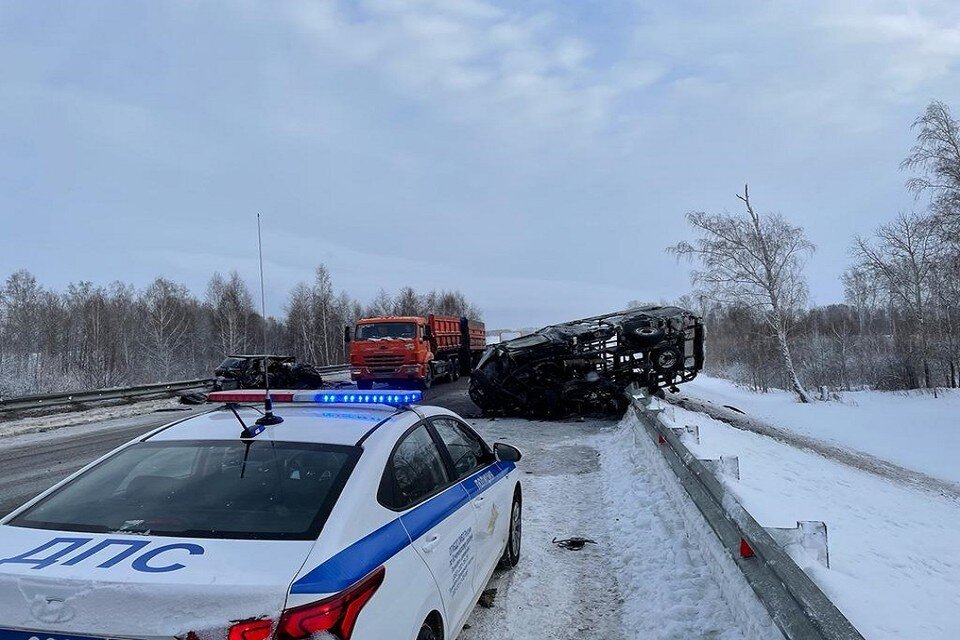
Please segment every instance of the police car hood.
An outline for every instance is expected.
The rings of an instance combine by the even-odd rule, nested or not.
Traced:
[[[102,637],[183,637],[192,630],[199,638],[225,638],[224,632],[234,621],[265,617],[276,621],[283,608],[290,583],[303,564],[314,543],[310,541],[229,540],[77,533],[0,526],[0,631],[10,628]]]

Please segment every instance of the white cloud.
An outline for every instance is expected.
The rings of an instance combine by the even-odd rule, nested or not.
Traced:
[[[326,61],[334,60],[369,67],[396,90],[453,120],[481,122],[501,130],[515,131],[519,128],[596,130],[613,124],[616,99],[626,91],[635,87],[640,78],[635,72],[621,77],[591,63],[594,47],[576,34],[565,33],[549,13],[507,12],[490,3],[473,0],[469,2],[369,0],[347,6],[343,3],[301,4],[289,6],[288,16]]]

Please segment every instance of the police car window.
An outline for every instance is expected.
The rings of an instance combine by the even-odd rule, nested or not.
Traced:
[[[441,455],[425,425],[415,429],[407,435],[395,449],[391,462],[397,496],[393,501],[393,506],[401,508],[414,504],[448,483],[449,479]]]
[[[277,539],[315,539],[359,454],[358,448],[310,443],[289,443],[258,440],[248,443],[238,441],[142,442],[121,451],[86,472],[11,521],[10,525],[68,531],[130,533],[192,537]]]
[[[489,457],[487,449],[483,442],[474,434],[468,431],[455,421],[446,419],[435,419],[432,423],[434,428],[446,447],[452,459],[458,478],[462,478],[474,471],[487,461]]]

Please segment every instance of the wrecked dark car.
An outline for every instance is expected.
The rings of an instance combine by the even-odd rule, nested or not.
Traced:
[[[488,347],[472,374],[469,394],[472,400],[486,415],[512,415],[541,418],[556,418],[573,415],[622,413],[626,406],[625,389],[632,383],[653,393],[693,379],[702,368],[704,359],[704,329],[701,317],[675,306],[649,306],[548,326],[534,333]]]
[[[269,380],[271,389],[314,389],[327,387],[320,373],[313,365],[297,362],[294,356],[266,355],[229,355],[215,370],[214,390],[264,388],[265,382],[263,371],[264,358],[269,364]]]

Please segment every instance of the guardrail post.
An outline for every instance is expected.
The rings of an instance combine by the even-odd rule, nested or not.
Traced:
[[[793,551],[792,555],[811,556],[818,562],[826,568],[830,567],[827,527],[826,523],[819,521],[798,521],[796,527],[790,528],[784,528],[766,527],[767,532],[788,552]]]

